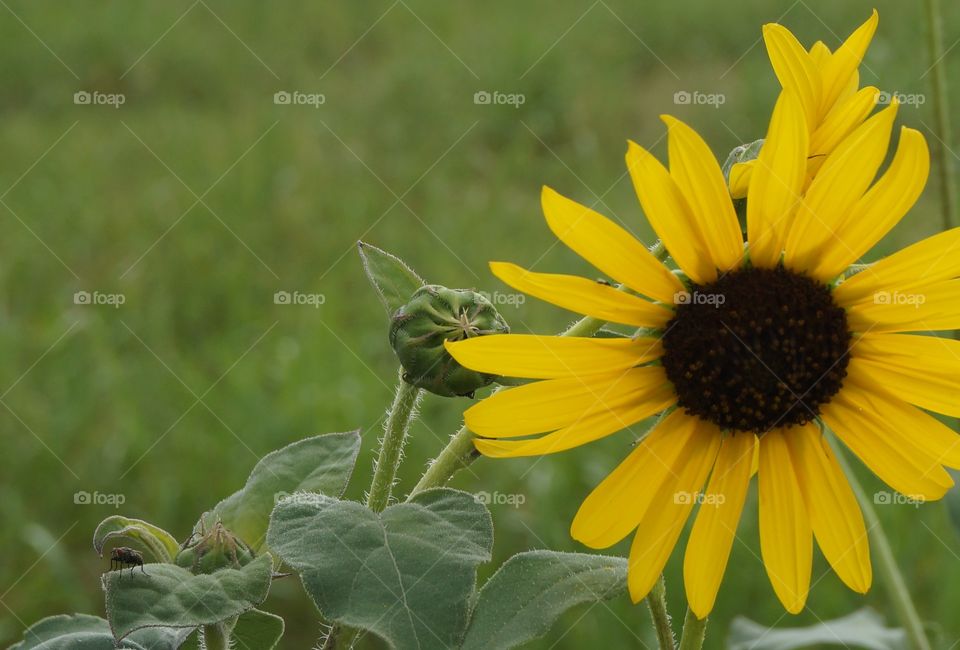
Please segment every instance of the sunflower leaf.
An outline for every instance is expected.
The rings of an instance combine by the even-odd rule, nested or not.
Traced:
[[[142,520],[116,515],[105,518],[94,531],[93,544],[95,550],[102,558],[104,547],[110,539],[126,539],[141,544],[159,562],[172,562],[179,549],[179,544],[171,534],[161,528]]]
[[[627,562],[624,558],[576,553],[565,553],[538,550],[521,553],[508,559],[487,582],[480,592],[465,639],[462,650],[478,650],[484,648],[513,648],[544,635],[562,613],[579,604],[606,600],[626,593],[627,575]]]
[[[99,617],[80,614],[52,616],[41,620],[28,628],[24,633],[24,640],[10,647],[10,650],[52,650],[56,648],[70,648],[74,650],[114,650],[118,648],[129,650],[175,650],[181,647],[192,631],[167,628],[152,628],[139,631],[133,634],[118,645],[115,641],[108,622]]]
[[[242,489],[220,502],[205,518],[209,528],[219,519],[226,528],[256,550],[263,550],[270,514],[278,499],[285,495],[300,491],[320,492],[337,497],[343,493],[352,474],[360,447],[359,430],[342,433],[331,433],[300,440],[267,455],[258,462]]]
[[[488,510],[472,495],[445,487],[420,492],[408,502],[391,505],[378,514],[359,503],[317,495],[295,495],[280,502],[272,515],[267,541],[286,563],[299,573],[304,586],[324,618],[377,634],[392,648],[444,649],[458,646],[466,627],[469,601],[474,595],[477,565],[489,561],[493,540],[492,522]]]
[[[906,635],[903,629],[885,627],[882,616],[870,608],[863,608],[847,616],[802,628],[769,628],[743,617],[737,617],[731,624],[727,640],[727,650],[794,650],[822,645],[869,650],[904,650],[908,647]]]
[[[259,650],[272,650],[278,643],[284,632],[284,621],[281,617],[257,609],[253,609],[241,615],[234,626],[231,634],[236,648],[255,648]]]
[[[265,553],[241,568],[225,568],[210,574],[195,575],[180,567],[170,564],[147,564],[142,573],[140,569],[109,572],[102,577],[108,620],[115,637],[121,641],[136,631],[148,628],[190,628],[222,622],[254,608],[266,598],[272,579],[272,557]]]
[[[417,290],[425,283],[407,264],[397,257],[362,241],[358,243],[358,250],[366,275],[376,291],[390,316],[406,303]]]

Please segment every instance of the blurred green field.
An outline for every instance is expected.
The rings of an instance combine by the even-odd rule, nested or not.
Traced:
[[[0,219],[4,242],[0,273],[0,475],[0,646],[18,639],[25,624],[59,612],[103,613],[99,574],[107,567],[90,548],[92,529],[115,508],[73,503],[77,490],[125,495],[121,513],[146,518],[184,537],[200,512],[239,487],[260,455],[308,434],[362,428],[364,447],[349,496],[361,497],[396,372],[381,306],[363,278],[354,247],[360,238],[402,255],[431,282],[504,292],[485,267],[489,259],[507,259],[545,270],[596,273],[552,238],[539,213],[539,186],[545,183],[614,217],[649,244],[652,239],[622,165],[627,137],[666,155],[659,113],[670,112],[695,125],[722,159],[733,146],[762,136],[777,87],[759,39],[762,23],[780,19],[807,44],[820,37],[833,47],[878,6],[881,26],[861,72],[864,82],[907,93],[930,92],[920,3],[744,0],[740,2],[641,3],[624,1],[447,3],[416,0],[304,3],[205,0],[152,3],[11,0],[0,8],[0,62],[5,86],[0,98]],[[566,532],[581,499],[624,455],[635,436],[627,433],[553,458],[478,462],[453,481],[462,489],[525,495],[522,507],[492,506],[497,533],[494,564],[528,547],[583,551]],[[868,605],[893,618],[883,583],[863,598],[847,590],[817,556],[809,608],[799,617],[784,616],[760,563],[753,494],[708,633],[707,648],[720,648],[730,621],[740,614],[766,624],[812,624]],[[946,649],[960,636],[960,543],[940,504],[878,508],[919,607]],[[569,613],[536,648],[654,647],[646,610],[623,599]],[[458,424],[468,399],[427,398],[402,470],[401,490],[407,490]],[[301,650],[316,641],[320,625],[298,582],[278,582],[266,609],[286,615],[288,630],[282,647]],[[918,207],[879,247],[884,252],[937,231],[940,225],[934,176]],[[573,315],[531,300],[503,311],[515,331],[549,332],[562,328]],[[683,613],[682,541],[667,569],[669,603],[676,618]],[[322,293],[322,307],[274,305],[276,291]],[[82,91],[124,94],[122,107],[74,104],[73,94]],[[121,307],[73,304],[76,291],[124,294]],[[929,133],[931,105],[902,107],[899,121]],[[523,106],[474,104],[477,91],[524,94]],[[674,104],[677,91],[724,94],[723,106]],[[274,104],[277,91],[324,94],[322,106]],[[950,2],[944,30],[948,48],[960,37],[960,5]],[[950,78],[960,69],[959,47],[946,57]]]

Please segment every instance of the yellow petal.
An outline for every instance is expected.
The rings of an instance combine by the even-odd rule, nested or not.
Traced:
[[[898,106],[894,102],[890,107],[870,118],[859,127],[829,155],[808,189],[794,219],[786,239],[785,265],[796,271],[813,271],[820,254],[825,247],[839,244],[834,241],[834,232],[848,212],[861,198],[875,177],[887,151],[891,130]]]
[[[490,268],[495,275],[507,284],[518,290],[566,309],[603,320],[641,327],[661,328],[671,317],[673,312],[663,307],[620,291],[611,286],[570,275],[538,273],[528,271],[514,264],[502,262],[490,262]]]
[[[794,91],[786,88],[780,95],[773,112],[765,141],[761,149],[751,176],[747,205],[747,223],[750,246],[750,255],[753,265],[761,267],[772,267],[778,264],[792,213],[799,199],[806,176],[807,162],[808,133],[804,125],[801,106]]]
[[[652,503],[659,505],[655,500],[657,491],[674,473],[683,450],[689,448],[696,438],[698,421],[678,409],[669,415],[629,454],[625,460],[598,485],[583,502],[571,525],[571,537],[592,548],[606,548],[620,541],[634,529]]]
[[[703,240],[716,268],[722,271],[728,271],[739,267],[743,256],[743,238],[737,217],[720,167],[711,150],[701,137],[689,126],[673,117],[664,115],[662,119],[668,127],[668,145],[671,175],[685,198],[702,235]]]
[[[664,385],[650,389],[639,395],[633,403],[614,410],[605,410],[580,417],[571,424],[549,434],[538,438],[519,440],[502,440],[474,439],[474,446],[483,454],[490,457],[514,457],[531,456],[557,453],[595,441],[637,423],[674,405],[676,401],[675,394],[670,386]]]
[[[851,76],[856,73],[876,30],[878,19],[878,15],[875,9],[870,18],[854,31],[840,47],[833,53],[828,62],[824,65],[822,73],[823,85],[823,91],[821,99],[821,115],[826,114],[841,95],[850,85]]]
[[[756,448],[754,435],[740,433],[724,436],[716,462],[688,541],[684,559],[684,581],[688,603],[693,612],[701,619],[706,618],[712,610],[723,575],[725,571],[751,477],[751,467]]]
[[[759,520],[761,553],[767,573],[776,594],[787,611],[795,615],[804,608],[809,588],[812,565],[812,533],[811,526],[785,438],[794,432],[776,430],[764,434],[760,439],[760,464],[758,476],[759,494]]]
[[[818,70],[822,70],[830,58],[831,54],[830,50],[823,41],[816,41],[811,47],[809,51],[811,59],[814,65]]]
[[[804,49],[791,32],[779,24],[771,23],[763,26],[763,36],[771,63],[777,77],[784,89],[792,89],[797,94],[806,118],[805,122],[809,131],[814,129],[819,113],[821,90],[820,73],[817,69],[813,59]]]
[[[756,163],[755,159],[734,164],[731,168],[729,174],[729,186],[731,198],[736,199],[746,198],[753,170]]]
[[[950,415],[956,413],[960,396],[955,387],[950,394],[932,382],[925,381],[921,370],[890,369],[883,365],[854,357],[848,365],[845,389],[851,402],[865,409],[869,409],[884,422],[891,432],[909,438],[910,442],[933,460],[935,464],[960,468],[960,435],[934,417],[907,403],[927,402],[934,406],[949,407]],[[954,387],[959,382],[954,378]]]
[[[625,369],[656,359],[662,355],[662,346],[659,338],[642,337],[633,339],[621,338],[598,339],[594,338],[529,335],[523,334],[504,334],[476,337],[457,342],[446,341],[445,347],[458,363],[473,370],[510,377],[545,379],[603,374]]]
[[[874,413],[858,405],[847,396],[849,386],[845,386],[830,402],[821,408],[821,417],[852,452],[883,481],[899,493],[921,500],[936,500],[942,497],[954,483],[943,468],[928,454],[919,449],[909,438],[909,434],[894,431]]]
[[[479,402],[464,412],[465,423],[469,429],[482,436],[494,438],[517,437],[555,430],[568,425],[585,416],[605,412],[614,412],[628,406],[651,390],[666,383],[666,376],[661,366],[646,366],[599,376],[550,379],[500,391]]]
[[[628,232],[612,221],[589,208],[564,197],[548,187],[543,187],[541,198],[543,212],[552,231],[569,247],[604,273],[634,290],[656,300],[671,303],[676,293],[683,290],[683,285],[675,275],[651,254],[649,250]]]
[[[951,280],[933,285],[920,287],[907,291],[897,289],[890,291],[878,291],[873,297],[873,302],[862,301],[847,308],[848,326],[852,331],[878,334],[888,332],[932,331],[960,329],[960,280]]]
[[[828,247],[821,253],[815,273],[818,277],[834,277],[858,260],[898,223],[920,196],[928,178],[930,162],[927,144],[920,131],[902,127],[898,148],[893,160],[883,175],[852,209],[836,228],[835,235],[838,244]]]
[[[858,593],[866,593],[872,584],[872,572],[867,534],[862,514],[852,489],[827,442],[813,423],[792,429],[784,434],[816,540],[827,560],[846,585]]]
[[[878,293],[885,291],[909,292],[919,286],[929,285],[960,276],[960,228],[954,228],[922,240],[879,261],[840,284],[834,291],[835,300],[844,307],[863,302],[872,302]]]
[[[682,451],[673,473],[660,487],[654,499],[655,507],[648,508],[638,526],[630,551],[628,563],[628,587],[633,602],[637,603],[648,594],[658,579],[673,549],[694,504],[694,496],[700,492],[714,464],[721,442],[721,435],[718,429],[702,421],[697,421],[695,433],[689,444]]]
[[[811,137],[810,150],[812,156],[827,155],[834,149],[867,118],[876,105],[879,90],[875,87],[869,86],[858,91],[845,100],[840,102],[830,111]]]
[[[696,283],[704,284],[716,279],[716,270],[686,200],[674,180],[664,166],[650,153],[632,141],[628,145],[626,161],[635,191],[648,220],[680,268]]]

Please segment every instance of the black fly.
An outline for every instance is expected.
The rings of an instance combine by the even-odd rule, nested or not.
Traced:
[[[132,573],[136,567],[140,567],[142,572],[147,575],[144,568],[144,560],[143,556],[140,552],[128,547],[117,547],[112,549],[110,558],[111,560],[110,569],[119,568],[122,577],[122,572],[124,568],[129,567]]]

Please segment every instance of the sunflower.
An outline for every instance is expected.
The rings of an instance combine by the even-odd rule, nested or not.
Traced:
[[[667,115],[669,170],[644,148],[629,142],[626,160],[642,209],[678,268],[671,270],[618,224],[546,187],[542,190],[542,208],[550,229],[569,247],[622,287],[569,275],[538,273],[504,262],[491,263],[492,273],[514,288],[574,312],[638,328],[632,338],[576,338],[516,334],[488,336],[447,345],[459,363],[482,372],[539,380],[495,393],[464,412],[477,449],[488,457],[517,457],[555,453],[589,443],[659,414],[653,429],[584,501],[572,522],[571,536],[591,548],[607,548],[635,531],[629,557],[629,590],[635,602],[646,596],[661,573],[695,504],[700,504],[684,556],[684,583],[692,611],[701,619],[712,611],[757,459],[760,542],[763,562],[776,595],[791,614],[803,610],[809,588],[814,538],[835,572],[851,589],[864,594],[873,580],[868,541],[860,506],[823,431],[828,426],[859,459],[894,490],[918,500],[940,499],[953,483],[943,466],[960,467],[960,437],[927,411],[960,417],[960,341],[908,332],[960,329],[960,228],[937,234],[864,268],[852,265],[903,217],[921,193],[929,172],[929,150],[920,132],[903,126],[891,164],[876,178],[888,148],[897,107],[895,103],[866,120],[828,155],[820,171],[805,189],[810,133],[802,100],[788,88],[777,101],[748,191],[746,243],[716,159],[700,136],[684,123]]]
[[[860,26],[833,52],[821,41],[817,41],[808,51],[788,29],[777,23],[765,24],[762,31],[764,42],[774,71],[782,87],[796,93],[800,99],[809,134],[808,182],[816,173],[829,153],[869,116],[881,95],[877,87],[870,86],[859,88],[859,66],[878,26],[878,15],[875,9],[870,18]],[[755,160],[733,165],[730,172],[730,190],[734,198],[745,198]]]

